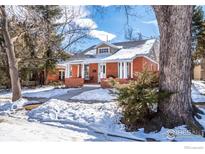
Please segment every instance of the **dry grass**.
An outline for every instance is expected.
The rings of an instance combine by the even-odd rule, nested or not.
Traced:
[[[31,105],[27,105],[23,107],[27,110],[31,110],[36,108],[42,104],[33,104]]]
[[[6,120],[0,119],[0,123],[4,122]]]

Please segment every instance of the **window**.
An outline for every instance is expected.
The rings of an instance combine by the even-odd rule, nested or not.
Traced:
[[[131,67],[130,69],[131,63],[129,62],[122,62],[118,63],[118,77],[121,78],[130,78],[130,73],[131,75],[130,71]]]
[[[85,80],[89,80],[89,65],[84,65],[84,76]]]
[[[64,81],[65,77],[65,71],[59,71],[59,80]]]
[[[98,53],[101,54],[109,53],[109,48],[107,47],[105,48],[100,48],[98,49]]]

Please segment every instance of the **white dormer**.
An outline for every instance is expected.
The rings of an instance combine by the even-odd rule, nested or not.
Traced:
[[[110,47],[101,47],[96,49],[99,51],[96,53],[101,54],[109,54],[110,52]]]
[[[95,50],[96,48],[96,54],[111,54],[112,52],[113,51],[120,48],[120,47],[110,43],[106,42],[101,42],[100,44],[96,45]]]

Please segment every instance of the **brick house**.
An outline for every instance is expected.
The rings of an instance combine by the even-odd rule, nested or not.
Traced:
[[[61,66],[63,65],[65,69],[65,85],[69,87],[78,87],[83,86],[84,83],[101,84],[102,87],[106,87],[105,80],[111,77],[116,79],[123,83],[125,83],[129,80],[135,79],[135,72],[141,72],[146,69],[149,71],[157,72],[159,68],[158,64],[159,42],[160,41],[153,39],[149,40],[131,41],[114,43],[102,42],[89,48],[82,52],[71,57],[68,61],[64,62]],[[59,76],[60,79],[60,73]]]
[[[63,82],[64,84],[65,78],[65,73],[66,65],[62,64],[57,64],[56,68],[52,71],[48,72],[48,74],[47,78],[48,82]]]
[[[200,58],[202,59],[198,59],[198,60],[194,62],[196,63],[193,70],[193,79],[196,80],[205,80],[205,58]]]

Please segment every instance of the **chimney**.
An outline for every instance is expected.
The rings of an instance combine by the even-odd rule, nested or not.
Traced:
[[[108,42],[108,35],[106,35],[106,42]]]

